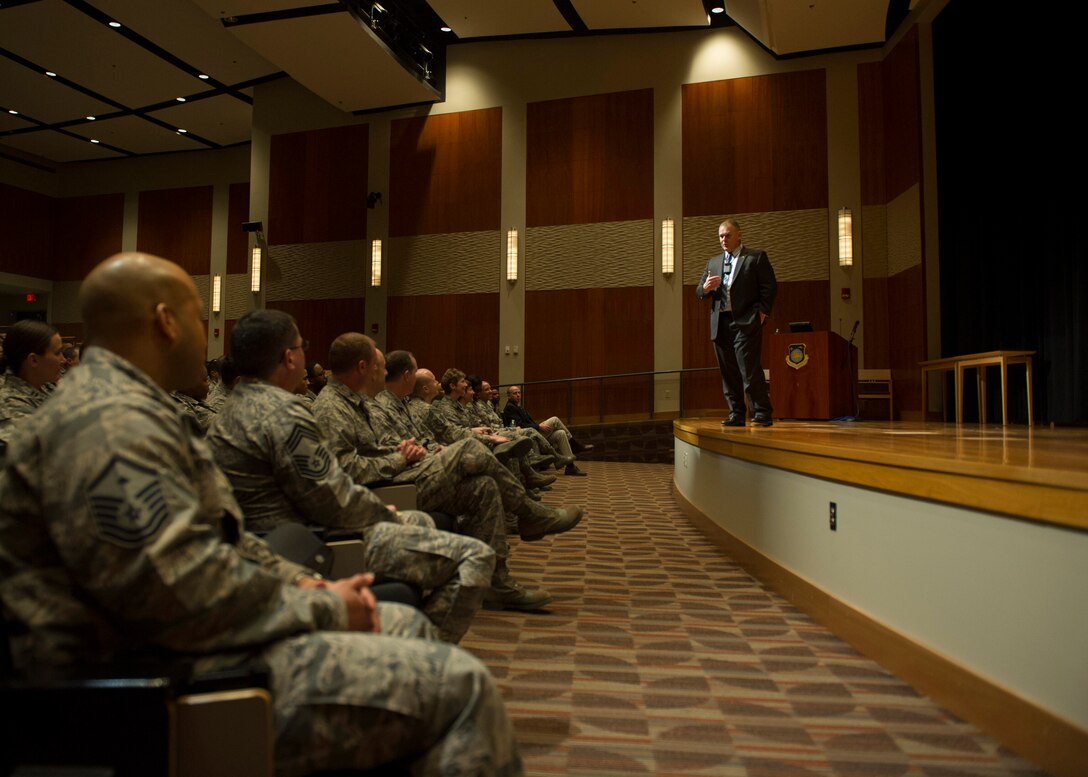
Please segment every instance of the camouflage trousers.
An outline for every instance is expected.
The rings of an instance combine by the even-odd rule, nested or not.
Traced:
[[[284,640],[265,650],[262,657],[270,670],[273,697],[277,774],[289,777],[329,769],[369,769],[395,762],[417,775],[521,775],[522,767],[513,731],[499,692],[486,668],[468,653],[448,644],[413,637],[427,634],[427,623],[409,607],[381,603],[382,635],[341,632],[320,632]]]
[[[495,564],[495,553],[484,543],[474,538],[428,528],[387,523],[380,523],[364,531],[366,545],[363,571],[373,572],[377,581],[396,580],[412,584],[424,592],[421,609],[436,627],[442,640],[457,643],[466,632],[490,585]]]
[[[525,505],[529,500],[521,483],[503,464],[498,461],[487,447],[475,439],[467,438],[446,447],[437,454],[430,454],[418,464],[405,471],[397,480],[409,480],[417,485],[420,508],[453,514],[457,532],[487,542],[498,556],[497,570],[501,570],[510,553],[506,537],[508,527],[517,528],[516,516],[530,509]]]

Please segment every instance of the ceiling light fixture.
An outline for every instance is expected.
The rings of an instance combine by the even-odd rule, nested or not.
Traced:
[[[116,29],[121,27],[122,25],[118,22],[114,21],[112,21],[108,23],[109,26]]]
[[[711,13],[718,14],[724,13],[725,9],[724,6],[719,5],[711,8]]]
[[[452,32],[452,28],[448,26],[444,26],[440,27],[440,31],[447,33]]]
[[[183,134],[187,133],[187,130],[182,128],[178,128],[176,131],[177,133],[182,134]]]
[[[8,112],[9,114],[14,115],[18,115],[18,111],[13,109],[9,109]]]
[[[175,101],[183,103],[186,102],[186,98],[178,96]]]
[[[93,116],[86,116],[88,117],[84,117],[89,121],[95,121],[97,117]]]
[[[199,73],[198,78],[203,80],[207,80],[211,77],[210,76],[206,74],[200,74]]]
[[[45,74],[50,77],[57,77],[57,73],[50,71],[46,70],[48,71],[45,71]]]
[[[98,144],[101,142],[97,139],[91,139],[90,142],[94,144]]]

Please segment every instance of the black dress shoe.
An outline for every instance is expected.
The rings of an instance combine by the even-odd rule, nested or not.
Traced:
[[[722,426],[731,427],[741,427],[745,426],[745,421],[743,417],[736,414],[731,414],[720,422]]]
[[[764,416],[758,415],[753,418],[753,424],[758,426],[765,427],[769,427],[773,425],[773,419],[769,416]]]

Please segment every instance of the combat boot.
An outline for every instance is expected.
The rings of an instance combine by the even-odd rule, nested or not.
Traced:
[[[569,506],[562,508],[554,508],[529,501],[527,513],[518,517],[518,527],[519,535],[523,541],[530,542],[537,541],[548,535],[566,532],[578,525],[583,515],[583,510],[576,506]]]
[[[492,580],[491,588],[486,592],[482,606],[489,610],[498,610],[502,609],[531,611],[536,610],[551,602],[553,597],[545,590],[531,590],[523,587],[510,575],[506,560],[498,557]]]
[[[532,446],[532,442],[527,438],[523,437],[512,441],[496,445],[492,452],[499,461],[504,463],[512,457],[522,457]]]
[[[543,486],[550,485],[556,481],[557,477],[555,474],[547,473],[539,473],[526,466],[521,469],[522,476],[527,489],[535,488],[539,488]]]

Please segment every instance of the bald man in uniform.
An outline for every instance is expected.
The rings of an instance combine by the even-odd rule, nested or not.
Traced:
[[[410,761],[413,772],[464,775],[521,773],[521,763],[500,696],[486,669],[468,654],[448,644],[413,637],[433,634],[433,628],[411,608],[375,604],[366,574],[328,583],[278,556],[244,530],[236,501],[204,444],[177,409],[167,392],[198,383],[202,375],[205,344],[201,304],[192,280],[176,265],[155,257],[133,253],[116,255],[95,268],[79,294],[88,346],[82,366],[58,386],[50,412],[36,415],[13,437],[8,464],[0,472],[0,598],[11,629],[12,658],[16,667],[102,662],[168,654],[200,657],[200,666],[210,669],[254,660],[269,668],[273,695],[277,774],[296,775],[323,769],[368,769],[395,761]]]

